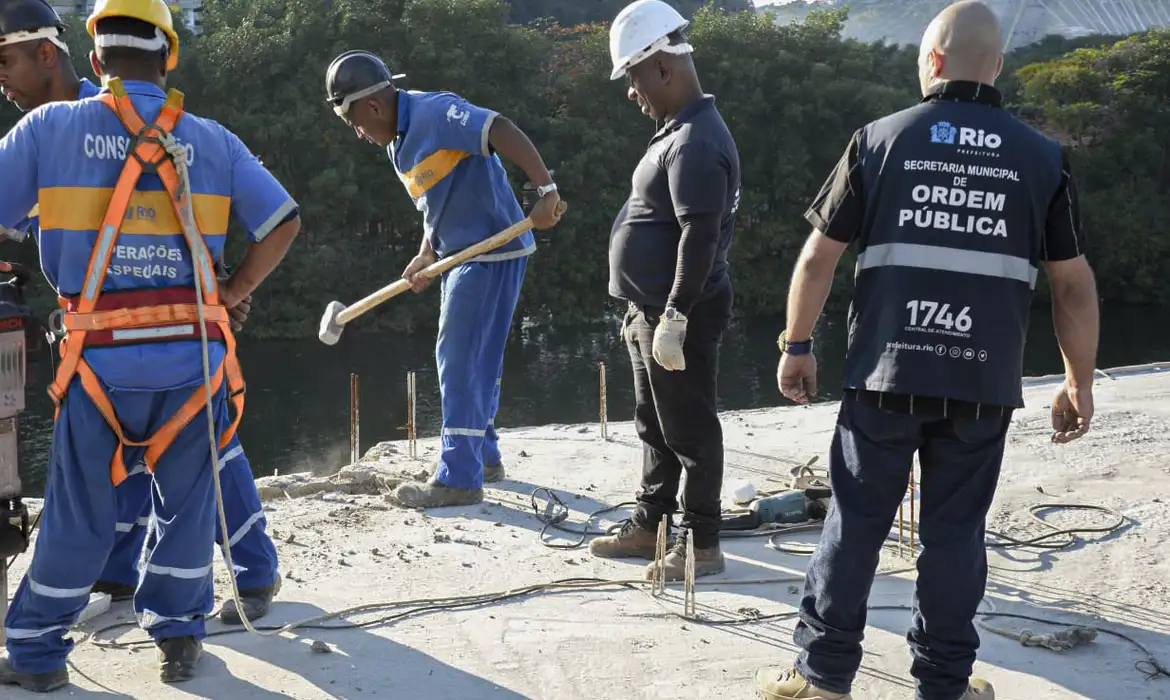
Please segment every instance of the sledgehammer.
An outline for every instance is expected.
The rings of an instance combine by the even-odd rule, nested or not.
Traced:
[[[347,306],[337,301],[330,302],[326,308],[319,326],[319,340],[328,345],[333,345],[338,342],[345,325],[388,300],[410,289],[409,283],[405,279],[400,279],[380,289],[351,305]],[[512,240],[533,228],[531,218],[526,218],[516,224],[490,237],[455,254],[441,259],[424,269],[419,274],[429,279],[440,275],[449,269],[506,244]],[[558,206],[558,215],[563,215],[568,205],[562,200]]]

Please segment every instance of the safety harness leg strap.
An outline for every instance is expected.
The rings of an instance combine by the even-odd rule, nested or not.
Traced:
[[[202,386],[148,439],[141,441],[128,440],[111,402],[95,373],[83,359],[87,333],[158,327],[168,323],[198,321],[197,308],[190,303],[96,311],[106,273],[139,178],[146,172],[157,174],[170,197],[203,291],[204,322],[216,326],[225,345],[225,357],[212,379],[212,395],[227,381],[234,417],[220,439],[220,450],[229,444],[242,417],[245,387],[227,311],[219,302],[218,287],[210,254],[194,216],[189,182],[184,181],[175,165],[172,133],[182,114],[182,93],[171,89],[155,122],[146,126],[118,79],[108,81],[109,92],[100,97],[133,136],[132,146],[113,192],[91,256],[83,288],[75,304],[61,299],[63,310],[62,328],[67,332],[61,342],[61,361],[49,392],[56,405],[56,416],[69,387],[75,376],[120,441],[110,464],[111,480],[116,486],[128,476],[122,452],[125,446],[147,447],[144,462],[152,473],[160,457],[180,433],[208,403]]]

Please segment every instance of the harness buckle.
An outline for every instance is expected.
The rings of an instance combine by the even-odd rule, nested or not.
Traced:
[[[63,321],[66,310],[58,308],[49,313],[46,322],[46,327],[49,333],[58,339],[64,337],[66,332]]]
[[[130,146],[129,153],[140,165],[145,174],[157,175],[159,167],[171,156],[167,149],[167,145],[160,136],[154,134],[163,133],[159,127],[153,123],[145,126],[133,136]],[[157,158],[150,161],[143,158],[138,151],[141,144],[152,144],[158,146],[160,150]]]

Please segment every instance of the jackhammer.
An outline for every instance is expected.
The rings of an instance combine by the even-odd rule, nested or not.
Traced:
[[[12,278],[0,284],[0,593],[3,597],[3,613],[6,618],[8,606],[8,569],[15,557],[28,549],[31,531],[28,507],[22,500],[23,493],[19,472],[18,416],[26,407],[25,389],[31,373],[29,358],[36,358],[44,342],[41,326],[25,302],[24,289],[31,277],[26,267],[19,264],[0,261],[0,274],[11,274]],[[4,625],[0,621],[0,646],[5,642]]]

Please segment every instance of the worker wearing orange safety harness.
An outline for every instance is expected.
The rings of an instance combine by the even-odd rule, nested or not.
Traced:
[[[51,102],[80,100],[98,95],[100,87],[76,74],[64,38],[67,28],[56,11],[43,0],[0,0],[0,84],[7,99],[24,113]],[[241,608],[251,622],[265,616],[280,587],[277,550],[267,532],[267,523],[248,458],[237,434],[220,455],[219,468],[227,527],[217,530],[217,542],[229,546],[239,592],[239,601],[228,600],[219,613],[220,620],[228,624],[240,624]],[[115,602],[132,599],[140,577],[139,562],[150,531],[152,478],[141,463],[130,466],[130,476],[117,489],[119,510],[114,547],[93,592],[109,593]],[[27,231],[39,240],[39,215],[34,212],[27,222],[15,225],[18,234]],[[247,299],[230,312],[237,332],[246,318],[251,302]],[[219,259],[216,273],[223,280],[228,274]],[[48,246],[59,245],[62,240],[46,240]],[[46,251],[51,258],[56,250]]]
[[[181,92],[163,93],[167,73],[177,65],[179,45],[164,0],[100,0],[86,25],[96,45],[90,61],[106,87],[98,96],[69,103],[53,103],[30,113],[0,142],[0,170],[6,177],[0,192],[0,225],[13,226],[39,201],[41,268],[60,296],[61,362],[49,392],[57,406],[44,508],[33,560],[5,619],[7,656],[0,660],[0,682],[43,693],[67,685],[66,661],[74,643],[63,637],[84,608],[114,544],[117,504],[114,488],[128,476],[128,465],[143,463],[152,477],[152,530],[134,603],[139,622],[159,646],[164,683],[192,678],[213,599],[212,576],[217,520],[214,470],[242,415],[244,386],[227,313],[254,290],[282,260],[300,227],[295,202],[236,136],[218,124],[183,112]],[[213,267],[222,254],[230,215],[248,232],[252,243],[236,272],[220,287]]]

